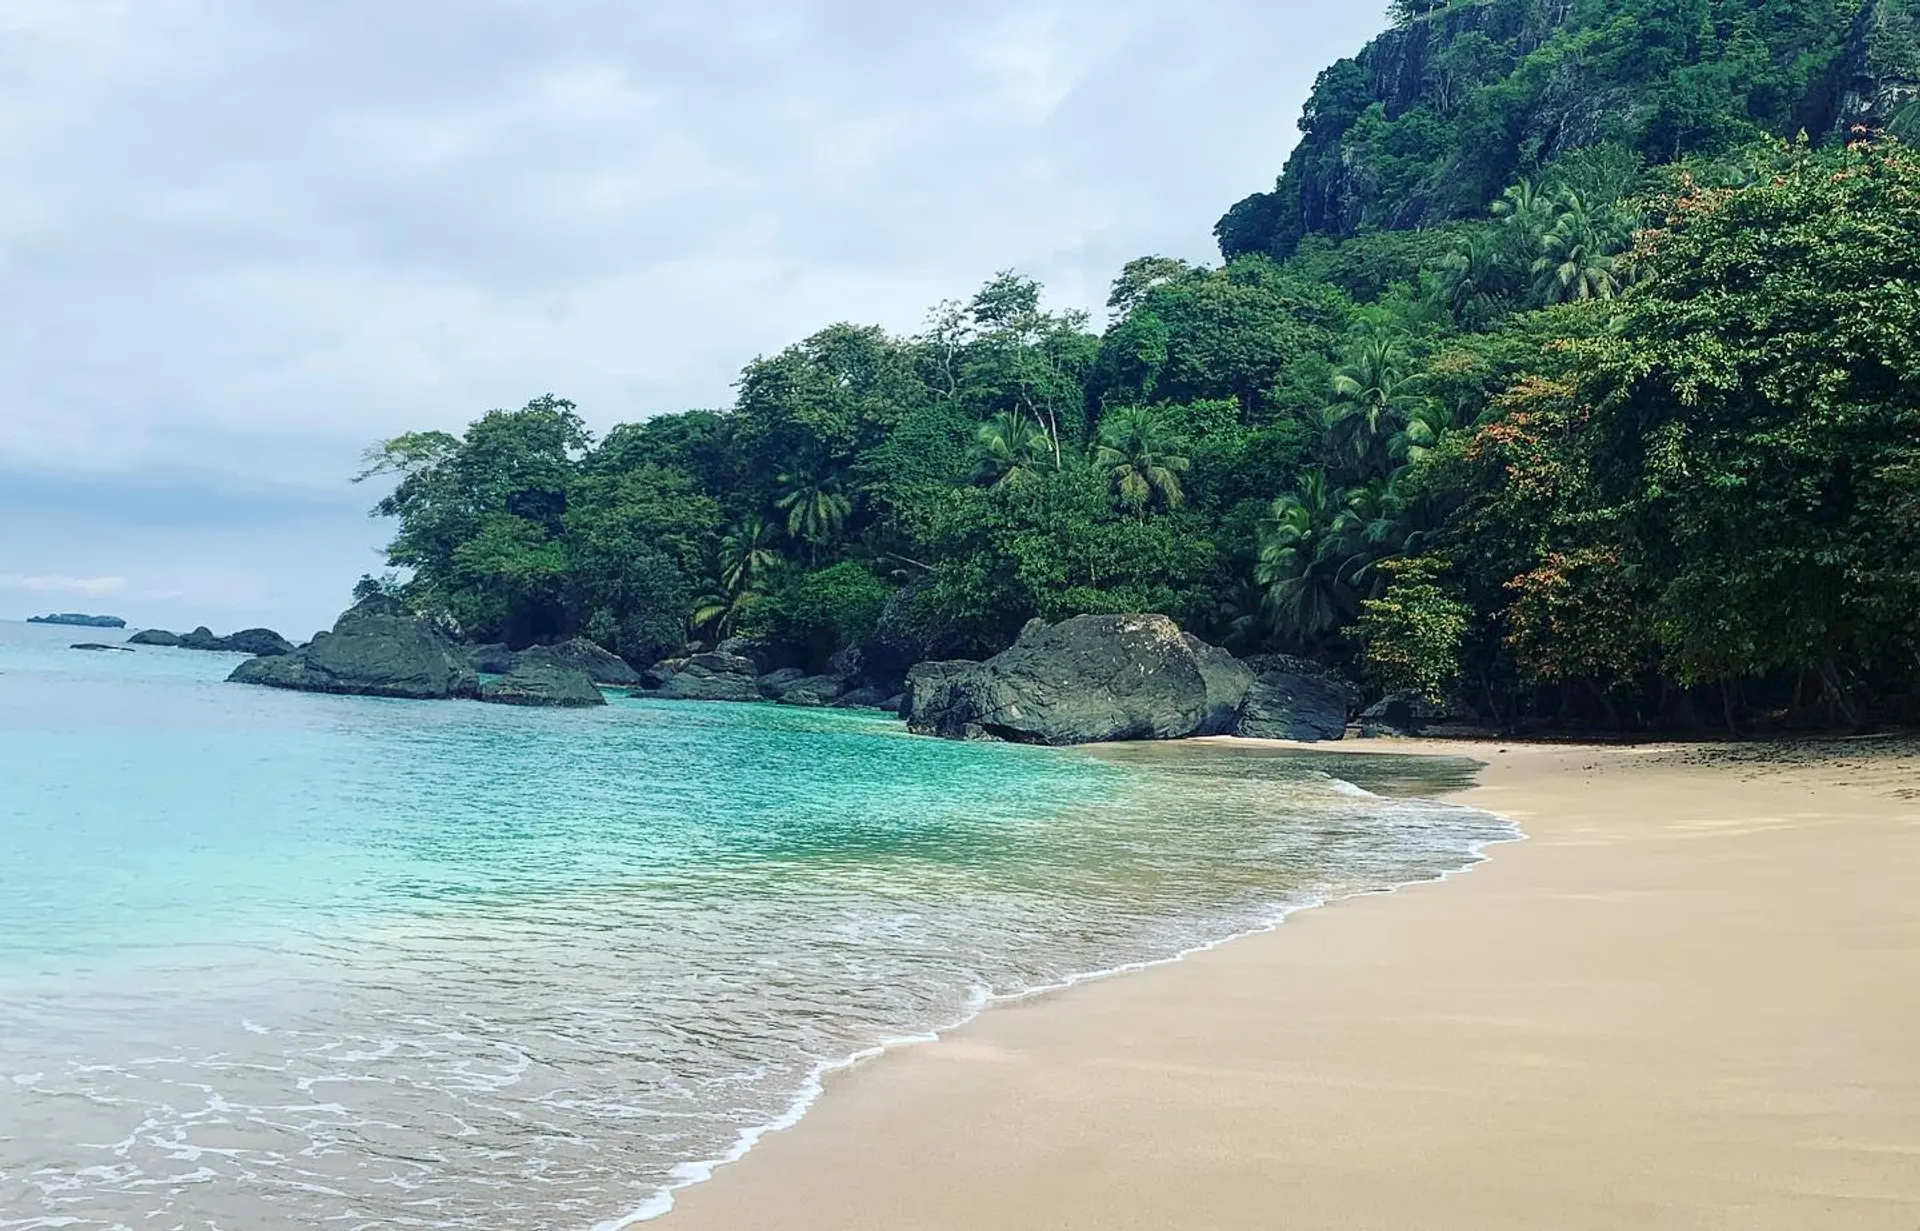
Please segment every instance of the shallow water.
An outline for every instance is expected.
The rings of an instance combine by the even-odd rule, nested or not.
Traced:
[[[1445,874],[1513,830],[1495,817],[1416,796],[1460,783],[1470,766],[1369,757],[1249,756],[1237,749],[1121,750],[1107,755],[914,739],[892,721],[863,714],[623,700],[591,713],[306,696],[222,684],[235,657],[164,650],[95,655],[66,649],[75,631],[0,624],[0,1226],[258,1231],[313,1227],[598,1228],[662,1209],[661,1192],[805,1105],[821,1068],[866,1048],[962,1021],[986,1000],[1178,952],[1259,926],[1299,904]]]

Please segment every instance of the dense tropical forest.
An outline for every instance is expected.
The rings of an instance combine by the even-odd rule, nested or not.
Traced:
[[[1320,75],[1281,177],[1219,221],[1220,265],[1143,256],[1117,273],[1103,330],[1013,272],[934,310],[913,337],[841,323],[745,367],[731,408],[656,414],[591,438],[573,404],[551,396],[479,418],[461,435],[414,432],[374,448],[366,474],[395,482],[375,511],[399,522],[383,587],[474,637],[523,644],[584,633],[640,665],[699,640],[750,632],[817,662],[868,637],[883,609],[914,626],[931,657],[980,656],[1005,647],[1029,618],[1150,610],[1235,651],[1283,650],[1346,668],[1378,692],[1417,692],[1504,726],[1857,725],[1920,715],[1920,158],[1900,134],[1920,135],[1920,3],[1872,0],[1399,0],[1381,38]]]

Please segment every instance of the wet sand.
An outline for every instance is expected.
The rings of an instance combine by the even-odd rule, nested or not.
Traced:
[[[1283,927],[1181,961],[993,1009],[936,1044],[902,1049],[834,1077],[810,1115],[680,1198],[666,1231],[880,1231],[1361,1228],[1543,1231],[1548,1228],[1920,1229],[1920,757],[1911,743],[1860,741],[1789,748],[1596,748],[1377,741],[1350,750],[1448,753],[1487,761],[1478,786],[1457,798],[1515,818],[1530,835],[1465,876],[1296,914]]]

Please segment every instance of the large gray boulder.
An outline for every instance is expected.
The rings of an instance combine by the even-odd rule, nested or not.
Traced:
[[[914,686],[910,730],[952,738],[995,738],[1018,742],[1060,745],[1129,740],[1162,740],[1188,737],[1240,707],[1233,681],[1244,678],[1210,656],[1205,670],[1195,647],[1210,648],[1185,636],[1172,620],[1158,615],[1080,616],[1052,626],[1030,625],[1012,648],[969,669],[944,673],[938,682],[908,680]],[[1213,674],[1216,691],[1210,696],[1208,675]]]
[[[623,687],[641,684],[641,674],[622,659],[595,643],[584,638],[576,638],[558,645],[530,647],[516,657],[516,666],[531,664],[566,671],[577,671],[583,673],[596,684]]]
[[[1284,655],[1269,655],[1247,660],[1258,673],[1247,694],[1239,716],[1229,732],[1240,737],[1310,741],[1338,740],[1344,737],[1349,715],[1358,701],[1358,691],[1349,681],[1317,663]]]
[[[1205,711],[1194,734],[1200,736],[1233,734],[1241,719],[1243,710],[1257,677],[1253,670],[1225,650],[1210,645],[1188,634],[1185,639],[1199,669],[1205,690]]]
[[[172,648],[181,646],[181,636],[166,630],[153,629],[137,632],[128,639],[129,644],[135,645]]]
[[[944,695],[944,691],[951,682],[980,665],[976,660],[949,660],[916,664],[906,674],[900,698],[899,714],[911,724],[916,712],[930,706],[935,697]]]
[[[518,706],[580,708],[607,705],[605,698],[587,672],[552,665],[523,656],[522,661],[503,677],[483,684],[479,694],[481,701]]]
[[[678,659],[668,659],[655,664],[643,676],[644,687],[634,695],[675,700],[754,702],[765,700],[758,683],[757,665],[750,659],[720,651],[709,651]]]
[[[407,614],[393,599],[373,595],[341,615],[331,632],[317,636],[309,646],[290,654],[250,659],[236,667],[229,681],[305,691],[416,699],[476,698],[479,680],[464,650],[430,622]]]
[[[804,668],[786,667],[758,676],[757,684],[764,697],[776,700],[785,692],[789,690],[809,675]]]

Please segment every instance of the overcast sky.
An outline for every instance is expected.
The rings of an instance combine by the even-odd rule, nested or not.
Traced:
[[[1295,119],[1316,72],[1379,28],[1383,5],[1265,0],[978,0],[934,5],[884,0],[326,0],[7,0],[0,15],[0,619],[53,609],[106,610],[145,626],[270,624],[300,638],[329,621],[385,536],[363,512],[373,493],[346,482],[367,443],[415,427],[457,428],[479,412],[551,391],[576,400],[595,428],[668,410],[726,405],[741,365],[839,319],[913,331],[934,301],[966,294],[1003,267],[1043,279],[1055,303],[1097,309],[1122,262],[1147,252],[1214,260],[1210,225],[1237,198],[1269,185],[1296,136]]]

